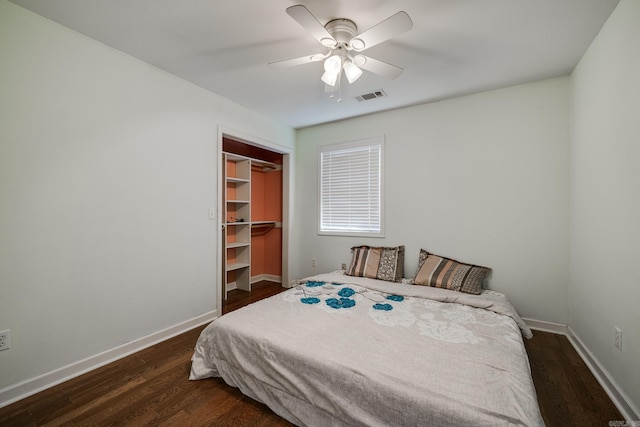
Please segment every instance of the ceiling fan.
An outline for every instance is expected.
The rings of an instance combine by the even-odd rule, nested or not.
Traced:
[[[297,5],[287,8],[286,12],[304,28],[308,30],[327,50],[325,53],[319,53],[286,60],[269,63],[270,67],[277,69],[317,62],[324,61],[324,73],[320,79],[327,85],[333,87],[340,81],[341,72],[343,71],[349,83],[355,82],[362,74],[362,69],[389,78],[394,79],[400,76],[404,70],[400,67],[363,55],[360,52],[383,42],[412,28],[413,24],[408,14],[404,11],[400,11],[363,32],[359,33],[356,25],[352,20],[343,18],[334,19],[322,25],[314,15],[303,5]]]

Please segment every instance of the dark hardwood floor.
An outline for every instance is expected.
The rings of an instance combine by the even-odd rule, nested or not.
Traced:
[[[252,284],[252,291],[248,292],[239,290],[233,290],[227,293],[227,299],[223,305],[223,314],[227,313],[249,304],[276,294],[285,290],[279,283],[264,281]]]
[[[276,415],[267,407],[241,394],[237,389],[227,386],[221,378],[189,382],[190,359],[195,342],[204,326],[202,326],[52,388],[0,409],[0,426],[47,426],[72,425],[105,426],[123,425],[134,426],[160,425],[195,426],[290,426],[291,424]],[[608,426],[609,420],[623,420],[620,414],[565,337],[543,332],[534,332],[534,338],[525,342],[529,355],[532,373],[543,417],[547,426]],[[263,282],[256,285],[253,292],[231,291],[223,312],[227,312],[285,290],[278,284]]]
[[[542,415],[547,426],[608,426],[610,421],[622,421],[623,417],[570,343],[566,336],[549,333],[534,331],[534,338],[525,341],[525,345],[529,358],[538,400]]]

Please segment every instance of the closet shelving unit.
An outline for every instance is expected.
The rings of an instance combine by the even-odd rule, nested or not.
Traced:
[[[247,291],[251,291],[251,241],[252,229],[265,232],[276,226],[276,221],[251,221],[251,172],[253,167],[257,167],[263,170],[276,170],[279,166],[273,163],[225,152],[223,158],[225,182],[224,191],[224,262],[225,270],[224,279],[225,299],[229,283],[235,283],[235,288]]]

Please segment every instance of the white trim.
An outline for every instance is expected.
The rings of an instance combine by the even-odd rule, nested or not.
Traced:
[[[260,274],[258,275],[252,276],[250,280],[251,284],[258,283],[256,282],[263,281],[269,281],[278,283],[282,283],[282,277],[280,276],[265,274]]]
[[[568,330],[567,325],[559,323],[546,321],[542,321],[533,319],[525,318],[521,318],[532,330],[536,330],[558,334],[567,335]]]
[[[628,396],[594,355],[584,344],[571,328],[570,326],[559,323],[538,320],[526,318],[522,318],[531,329],[563,335],[565,335],[576,351],[622,415],[627,422],[640,420],[640,412]]]
[[[222,176],[223,172],[223,130],[219,125],[216,146],[216,171],[215,176],[217,199],[217,217],[218,219],[216,227],[216,247],[219,252],[216,252],[216,282],[215,286],[216,292],[216,311],[223,314],[223,302],[227,297],[227,290],[225,285],[226,277],[224,281],[221,275],[226,274],[224,267],[225,254],[224,249],[225,232],[222,225],[227,221],[224,216],[223,201],[224,188],[225,177]]]
[[[627,422],[640,420],[640,411],[595,356],[584,344],[572,329],[568,327],[567,337],[580,356],[593,374]]]
[[[66,381],[125,357],[202,325],[210,322],[218,317],[218,312],[214,310],[196,317],[130,342],[105,351],[38,376],[9,386],[0,390],[0,408],[30,396]]]

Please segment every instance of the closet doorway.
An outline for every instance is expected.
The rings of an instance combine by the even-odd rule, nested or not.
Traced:
[[[223,314],[239,303],[244,304],[264,297],[266,293],[275,293],[288,282],[288,265],[287,261],[288,237],[289,153],[281,147],[250,140],[235,133],[222,132],[219,136],[219,149],[221,161],[219,181],[220,207],[219,259],[220,283],[218,287],[218,313]]]

